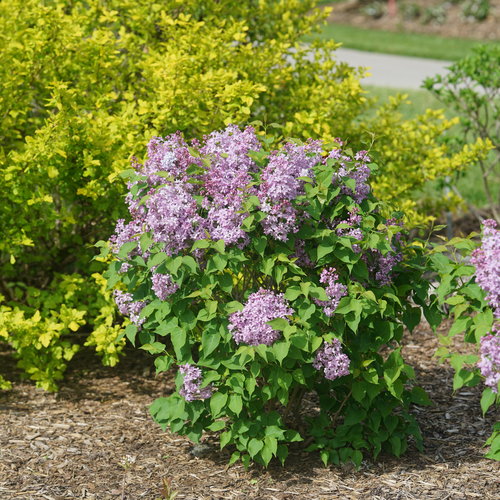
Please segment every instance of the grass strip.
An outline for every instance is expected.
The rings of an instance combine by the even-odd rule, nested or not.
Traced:
[[[311,41],[315,39],[331,39],[342,43],[343,47],[366,51],[436,59],[454,61],[463,57],[469,53],[473,47],[481,43],[492,44],[499,44],[494,41],[482,42],[475,40],[456,38],[448,38],[432,35],[402,32],[395,32],[353,27],[351,26],[331,23],[324,26],[319,33],[308,36],[306,41]]]

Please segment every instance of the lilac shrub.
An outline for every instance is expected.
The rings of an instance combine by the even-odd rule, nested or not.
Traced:
[[[492,407],[500,404],[500,233],[494,220],[484,220],[483,225],[482,238],[478,245],[471,235],[468,239],[455,238],[447,244],[436,247],[432,255],[430,268],[434,267],[440,284],[435,292],[436,304],[431,316],[437,327],[440,318],[445,316],[453,317],[454,321],[447,336],[442,337],[442,345],[438,351],[443,359],[449,359],[455,371],[453,385],[454,391],[464,386],[474,386],[483,382],[484,387],[481,399],[481,407],[484,414]],[[454,352],[448,347],[453,342],[451,338],[463,332],[465,342],[477,345],[477,355],[465,355]],[[496,423],[493,434],[487,441],[491,448],[486,457],[500,460],[500,423]]]
[[[428,283],[423,279],[421,266],[412,264],[423,253],[408,243],[403,228],[394,225],[389,208],[374,198],[368,181],[378,168],[366,151],[353,152],[339,140],[329,146],[318,141],[285,141],[269,152],[269,141],[250,127],[243,129],[231,125],[188,144],[180,134],[150,140],[149,157],[143,165],[134,160],[126,201],[131,218],[118,221],[109,247],[115,258],[107,274],[110,285],[121,288],[114,294],[121,312],[132,319],[125,336],[135,345],[156,356],[155,363],[158,373],[177,366],[176,392],[154,402],[150,409],[158,424],[198,441],[205,431],[219,432],[220,444],[233,450],[231,461],[256,462],[267,465],[273,457],[285,461],[290,443],[307,439],[325,463],[354,462],[358,467],[365,453],[377,455],[384,449],[399,456],[412,440],[419,447],[422,439],[409,405],[428,403],[423,390],[408,383],[413,376],[399,350],[404,325],[412,326],[416,301],[425,309]],[[305,418],[301,415],[302,401],[319,401]]]
[[[475,267],[476,281],[479,285],[487,294],[486,299],[489,303],[496,317],[500,319],[500,230],[496,229],[497,224],[494,220],[488,219],[483,222],[483,235],[481,247],[472,252],[471,262]]]

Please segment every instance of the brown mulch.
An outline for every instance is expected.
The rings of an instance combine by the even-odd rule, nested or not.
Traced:
[[[488,18],[483,21],[479,22],[464,18],[462,11],[465,2],[454,3],[441,0],[401,0],[397,1],[398,9],[397,16],[391,17],[386,13],[382,17],[375,19],[366,14],[364,10],[368,4],[373,3],[366,0],[349,0],[332,4],[333,11],[328,20],[333,23],[346,24],[363,28],[369,28],[393,31],[431,34],[448,37],[470,38],[480,40],[500,40],[500,0],[490,0],[490,12]],[[435,22],[423,23],[425,9],[435,8],[441,6],[446,10],[446,20],[441,24]],[[411,5],[418,6],[422,13],[417,19],[406,19],[404,13],[405,6]],[[383,5],[387,4],[387,0],[378,0]]]
[[[189,440],[160,430],[151,420],[146,406],[155,398],[172,390],[172,374],[155,378],[150,369],[151,359],[138,353],[127,356],[116,369],[102,368],[92,356],[80,357],[71,367],[58,395],[48,394],[25,383],[16,384],[14,390],[0,397],[0,499],[38,500],[95,499],[149,499],[170,498],[162,490],[163,481],[170,483],[171,491],[177,493],[177,499],[389,499],[500,499],[499,463],[484,459],[482,446],[497,416],[492,414],[483,420],[479,406],[480,388],[467,388],[451,394],[452,370],[432,357],[437,344],[435,336],[422,324],[408,339],[404,349],[407,360],[416,370],[418,381],[429,393],[436,405],[429,408],[414,407],[413,411],[420,423],[425,441],[424,453],[412,449],[400,460],[387,456],[380,457],[377,463],[367,459],[358,472],[349,466],[324,468],[316,455],[305,453],[299,445],[294,449],[285,468],[273,463],[267,471],[255,466],[246,472],[240,464],[227,468],[228,452],[221,452],[210,442],[200,457],[192,455],[193,448]]]

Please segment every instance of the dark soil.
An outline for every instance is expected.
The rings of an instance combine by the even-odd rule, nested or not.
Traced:
[[[220,452],[209,439],[201,457],[193,456],[193,445],[186,439],[160,430],[151,420],[146,406],[155,398],[169,393],[173,388],[172,373],[155,377],[151,369],[151,358],[135,353],[128,356],[114,369],[103,368],[90,353],[87,359],[81,356],[70,368],[59,394],[48,394],[26,383],[17,383],[12,391],[0,397],[0,500],[131,499],[175,498],[162,488],[164,484],[180,499],[433,499],[500,499],[499,468],[498,463],[485,459],[482,446],[496,417],[493,413],[482,419],[479,403],[481,387],[463,389],[452,395],[452,371],[447,365],[440,365],[432,355],[437,346],[436,337],[422,324],[406,341],[403,353],[416,370],[418,382],[428,391],[435,405],[429,408],[415,407],[413,411],[421,425],[425,443],[424,453],[412,449],[401,459],[383,456],[377,462],[365,461],[358,472],[349,466],[324,468],[316,455],[307,453],[299,446],[293,450],[285,468],[273,462],[267,471],[255,466],[246,472],[240,464],[227,468],[228,452]]]
[[[448,37],[470,38],[480,40],[500,40],[500,0],[490,0],[490,9],[488,17],[483,22],[464,17],[463,11],[466,0],[449,1],[439,0],[398,0],[396,16],[390,16],[387,11],[387,0],[349,0],[337,3],[332,3],[333,11],[329,20],[333,23],[346,24],[363,28],[369,28],[393,31],[433,34]],[[375,18],[367,13],[370,6],[372,12],[377,11],[373,7],[377,2],[381,17]],[[418,14],[415,18],[411,16],[412,11],[413,15]]]

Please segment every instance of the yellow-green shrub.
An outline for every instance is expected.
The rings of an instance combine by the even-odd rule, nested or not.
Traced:
[[[78,334],[82,332],[110,364],[118,358],[113,346],[121,331],[112,325],[112,304],[103,287],[91,276],[101,270],[97,263],[90,265],[93,243],[110,235],[115,220],[121,215],[125,188],[119,172],[128,167],[130,151],[143,158],[145,145],[152,135],[165,135],[180,129],[187,137],[197,137],[228,124],[259,120],[265,124],[281,123],[287,136],[333,138],[340,135],[358,146],[373,133],[389,169],[381,175],[379,194],[390,197],[385,187],[397,181],[400,188],[396,203],[410,204],[413,189],[442,173],[444,167],[461,165],[467,158],[447,159],[446,148],[435,143],[445,125],[439,116],[429,116],[427,121],[409,123],[388,112],[367,122],[361,119],[370,105],[358,81],[363,72],[335,61],[334,43],[307,47],[297,43],[323,15],[311,10],[314,0],[261,0],[241,3],[230,0],[89,0],[85,2],[62,0],[12,0],[0,3],[0,117],[0,222],[3,237],[0,243],[0,292],[6,297],[0,318],[3,339],[14,347],[26,372],[40,385],[51,389],[78,345]],[[70,282],[87,297],[85,306],[67,297],[66,282]],[[68,311],[85,311],[75,332],[65,318]],[[412,175],[415,165],[426,171],[421,177]],[[36,292],[45,299],[37,304],[30,301]],[[431,160],[443,157],[440,167]],[[413,131],[409,141],[405,130]]]

